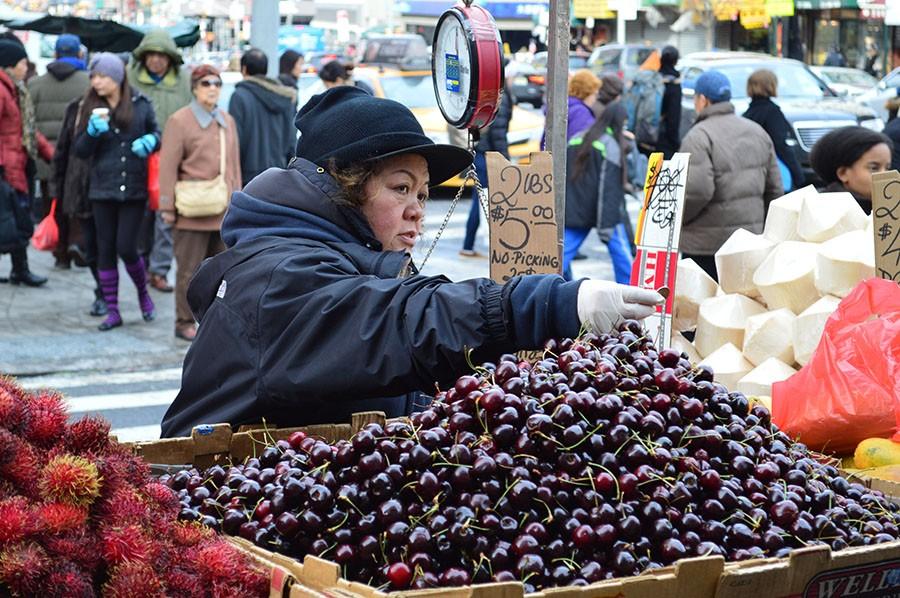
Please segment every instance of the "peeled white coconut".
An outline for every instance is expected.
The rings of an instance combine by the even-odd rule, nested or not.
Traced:
[[[795,314],[801,312],[817,300],[820,295],[815,285],[814,274],[818,244],[787,241],[777,245],[754,273],[753,281],[769,309],[788,308]]]
[[[845,297],[860,281],[875,276],[875,257],[873,235],[865,230],[859,230],[840,235],[822,244],[818,252],[814,277],[816,286],[820,293]]]
[[[789,365],[776,357],[771,357],[760,364],[737,382],[736,390],[748,396],[761,397],[772,397],[772,384],[787,379],[797,371]]]
[[[700,362],[702,358],[696,349],[693,343],[686,338],[680,333],[680,332],[676,331],[672,333],[671,348],[681,352],[687,354],[688,358],[691,363],[696,364]]]
[[[815,349],[818,345],[827,320],[839,305],[840,299],[831,295],[826,295],[797,316],[792,331],[792,336],[795,358],[798,364],[806,365]]]
[[[850,193],[844,191],[836,193],[822,193],[817,196],[804,199],[797,227],[798,234],[806,241],[820,243],[847,232],[866,229],[867,218],[865,213]]]
[[[727,293],[740,293],[751,297],[758,296],[758,292],[753,282],[753,275],[756,270],[774,248],[775,243],[761,235],[753,233],[745,229],[737,229],[715,254],[715,259],[719,282],[723,291]]]
[[[792,240],[801,240],[797,230],[797,225],[804,200],[808,197],[816,197],[818,194],[813,186],[809,186],[796,190],[770,202],[766,218],[763,235],[768,239],[776,243]]]
[[[738,381],[753,369],[752,364],[746,360],[739,349],[730,342],[725,344],[704,359],[700,364],[710,366],[714,373],[714,380],[731,389],[736,388]]]
[[[765,307],[753,300],[743,295],[737,294],[728,294],[707,299],[700,305],[697,328],[694,343],[698,353],[705,358],[727,342],[739,347],[743,346],[744,333],[747,317],[766,312]]]
[[[699,306],[705,299],[716,296],[719,287],[715,280],[711,277],[691,259],[683,259],[678,262],[676,274],[673,326],[674,330],[682,331],[696,329]]]
[[[758,366],[770,358],[776,358],[787,364],[794,364],[794,354],[791,333],[796,316],[788,309],[782,308],[747,318],[743,346],[743,354],[753,365]]]

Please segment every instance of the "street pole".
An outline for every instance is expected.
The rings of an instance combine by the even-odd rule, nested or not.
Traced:
[[[252,46],[261,50],[265,53],[268,59],[268,75],[275,78],[278,73],[278,30],[280,25],[279,2],[271,1],[256,1],[252,3],[251,24],[251,33],[250,42]]]
[[[570,31],[569,0],[550,0],[550,22],[548,28],[548,54],[546,87],[547,97],[546,130],[546,148],[552,155],[552,170],[555,194],[555,208],[560,256],[562,252],[564,228],[566,173],[567,125],[568,116],[567,112],[568,54]]]
[[[622,10],[620,5],[620,9],[616,11],[617,13],[617,34],[616,38],[618,44],[626,44],[626,21]]]

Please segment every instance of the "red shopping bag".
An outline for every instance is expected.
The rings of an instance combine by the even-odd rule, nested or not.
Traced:
[[[37,249],[43,251],[50,251],[54,250],[58,242],[59,234],[58,227],[55,219],[55,215],[57,204],[57,199],[53,197],[49,214],[39,223],[35,229],[31,239],[32,245]]]
[[[160,193],[159,182],[159,152],[154,152],[148,157],[147,161],[148,181],[148,208],[152,211],[157,211],[159,208]]]
[[[900,285],[894,282],[874,278],[862,282],[842,301],[826,323],[821,340],[807,365],[788,379],[773,385],[772,410],[773,421],[786,433],[816,450],[838,453],[849,453],[864,438],[894,436],[893,440],[900,441],[900,315]]]

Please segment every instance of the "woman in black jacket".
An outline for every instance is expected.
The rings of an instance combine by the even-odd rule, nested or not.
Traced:
[[[791,176],[791,186],[785,185],[785,192],[801,187],[806,180],[796,154],[786,141],[792,137],[790,125],[780,108],[771,98],[777,96],[778,79],[772,71],[765,69],[760,69],[751,74],[747,82],[747,92],[752,101],[743,116],[761,125],[773,142],[777,158],[788,170]]]
[[[381,410],[391,417],[407,414],[431,401],[423,392],[433,393],[435,383],[447,384],[470,369],[467,361],[495,360],[504,352],[540,347],[548,338],[578,334],[582,326],[604,333],[625,317],[644,318],[663,300],[657,292],[601,281],[566,282],[558,275],[515,275],[503,285],[484,278],[453,282],[442,276],[418,275],[409,255],[421,233],[428,190],[468,167],[473,158],[465,149],[432,143],[408,108],[394,101],[374,97],[357,88],[342,85],[315,96],[299,112],[295,122],[301,133],[296,156],[288,168],[269,168],[233,196],[221,228],[227,250],[204,262],[188,287],[188,300],[200,326],[185,360],[181,390],[162,421],[163,436],[188,435],[197,424],[225,422],[235,425],[264,421],[280,427],[346,421],[354,411]]]
[[[160,136],[153,109],[149,100],[128,85],[123,62],[115,54],[101,53],[94,57],[90,65],[91,86],[86,95],[80,111],[80,127],[76,134],[75,152],[78,157],[92,161],[88,194],[96,227],[98,250],[98,274],[108,312],[98,329],[105,331],[122,325],[118,304],[118,280],[117,255],[124,261],[126,270],[137,288],[140,307],[144,321],[154,320],[154,306],[147,289],[146,270],[137,250],[138,231],[148,197],[147,180],[147,157],[159,147]]]

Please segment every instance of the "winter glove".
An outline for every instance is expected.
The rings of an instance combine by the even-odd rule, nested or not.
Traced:
[[[134,154],[141,158],[145,158],[149,156],[157,146],[157,139],[155,135],[151,134],[146,134],[136,140],[131,144],[131,149]]]
[[[87,129],[88,135],[95,138],[109,131],[109,122],[98,115],[92,114],[88,122]]]
[[[642,320],[656,312],[656,306],[664,301],[663,296],[654,291],[633,286],[614,283],[609,281],[584,280],[578,289],[577,310],[580,322],[596,333],[603,333],[611,331],[623,321],[627,319]]]

